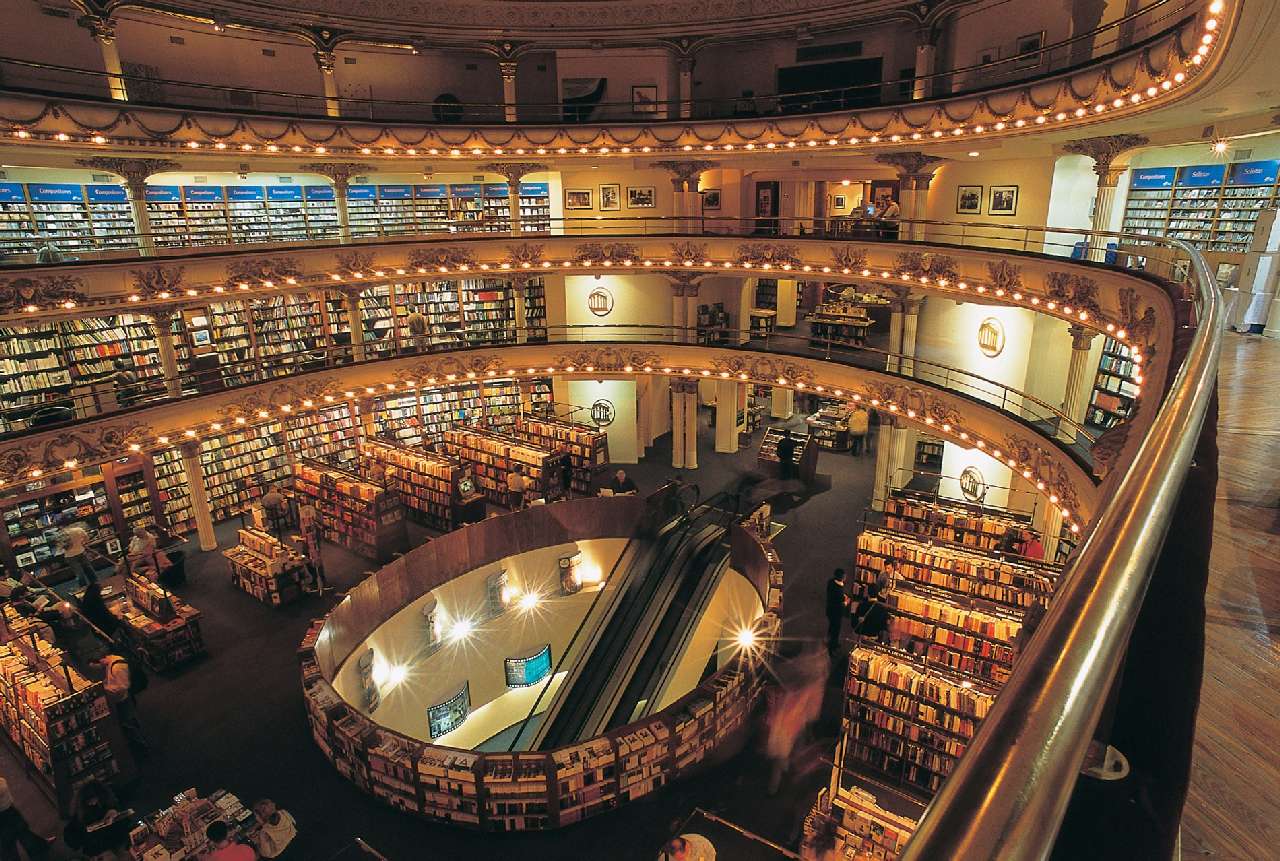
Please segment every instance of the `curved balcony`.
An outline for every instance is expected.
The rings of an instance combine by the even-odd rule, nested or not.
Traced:
[[[1140,114],[1182,99],[1212,75],[1236,20],[1239,6],[1219,0],[1178,4],[1158,0],[1102,28],[990,63],[868,85],[728,99],[697,100],[689,93],[636,112],[633,103],[599,105],[600,117],[562,104],[479,104],[342,99],[336,92],[323,95],[275,92],[184,82],[165,82],[164,106],[95,100],[78,92],[125,92],[130,81],[123,72],[104,73],[9,59],[0,62],[25,88],[0,97],[0,117],[15,140],[61,149],[233,150],[267,157],[306,153],[393,161],[435,156],[466,161],[525,156],[611,156],[703,152],[755,152],[821,146],[825,152],[867,151],[947,137],[1003,137],[1045,129],[1072,128]],[[241,99],[247,91],[258,101],[261,114],[208,107]],[[1102,58],[1081,63],[1081,47],[1104,47]],[[952,94],[927,99],[902,96],[944,91]]]
[[[23,318],[145,308],[157,314],[193,298],[365,285],[415,275],[455,277],[460,273],[662,273],[681,285],[708,273],[753,276],[762,272],[926,290],[965,301],[1016,304],[1128,339],[1148,360],[1145,406],[1106,447],[1109,472],[1099,485],[1070,448],[1048,443],[1038,404],[1008,390],[996,405],[970,376],[930,381],[925,373],[902,373],[902,355],[893,373],[859,366],[819,343],[817,352],[780,350],[774,341],[728,348],[671,343],[669,329],[627,341],[498,345],[365,361],[180,401],[174,398],[56,429],[25,434],[0,448],[0,470],[12,481],[219,433],[225,423],[246,424],[332,402],[497,375],[653,374],[688,380],[713,378],[760,382],[866,403],[897,420],[916,422],[963,446],[986,450],[1036,485],[1084,535],[1053,604],[968,751],[927,812],[904,857],[915,859],[986,857],[1046,857],[1115,680],[1210,401],[1221,335],[1218,289],[1200,254],[1179,241],[1131,237],[1154,267],[1190,260],[1192,296],[1171,296],[1164,282],[1146,275],[1007,249],[1008,235],[982,238],[984,247],[832,243],[828,240],[764,241],[730,237],[620,237],[584,244],[576,237],[549,237],[537,244],[502,239],[299,250],[286,268],[263,255],[199,255],[140,268],[135,263],[53,267],[0,285],[10,314]]]

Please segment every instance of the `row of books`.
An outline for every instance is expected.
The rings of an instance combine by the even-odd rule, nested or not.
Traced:
[[[376,474],[380,469],[384,486],[398,495],[402,503],[422,524],[446,532],[453,527],[452,504],[461,467],[458,461],[441,455],[374,440],[362,440],[359,445],[361,468],[366,474]]]
[[[389,562],[394,554],[404,552],[409,548],[404,521],[404,510],[397,494],[348,472],[323,467],[314,462],[302,462],[294,465],[294,489],[303,500],[310,501],[316,509],[318,526],[324,539],[349,549],[359,555],[382,562]]]

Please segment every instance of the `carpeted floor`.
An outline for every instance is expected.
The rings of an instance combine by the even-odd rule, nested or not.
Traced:
[[[582,858],[586,847],[607,845],[609,859],[654,858],[662,842],[700,807],[784,845],[794,845],[802,819],[827,778],[839,712],[839,675],[833,672],[821,722],[798,745],[792,768],[776,799],[764,800],[769,771],[754,731],[741,752],[688,781],[671,786],[649,799],[565,830],[543,834],[483,835],[425,822],[387,808],[340,777],[313,744],[304,715],[295,650],[311,620],[323,614],[335,599],[310,596],[292,606],[272,610],[231,586],[221,554],[200,552],[188,544],[190,583],[177,591],[203,613],[202,626],[209,657],[174,673],[154,678],[140,700],[141,716],[154,753],[139,762],[140,778],[126,800],[140,812],[155,810],[182,789],[228,789],[247,801],[268,796],[293,813],[299,823],[298,856],[313,861],[331,859],[357,836],[394,861],[427,857],[443,859],[507,858],[516,853],[535,859]],[[874,474],[874,457],[822,452],[814,492],[797,503],[779,499],[774,518],[787,526],[776,541],[786,567],[786,653],[794,653],[805,640],[817,641],[824,634],[823,585],[832,567],[848,564]],[[709,410],[702,410],[698,471],[684,474],[707,495],[739,483],[755,466],[755,445],[732,455],[714,453]],[[645,493],[671,477],[669,436],[662,438],[630,472]],[[356,584],[374,566],[336,547],[325,547],[329,581],[340,590]],[[40,829],[53,826],[53,815],[30,788],[17,779],[18,803]],[[233,546],[238,522],[218,526],[219,546]],[[14,775],[17,763],[0,761],[6,775]],[[757,486],[758,494],[777,489],[776,482]]]

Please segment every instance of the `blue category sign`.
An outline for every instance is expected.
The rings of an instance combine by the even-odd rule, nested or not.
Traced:
[[[1130,187],[1137,189],[1158,189],[1169,188],[1173,186],[1177,169],[1172,167],[1163,168],[1134,168],[1131,178]]]
[[[116,185],[90,185],[85,188],[88,202],[99,203],[121,203],[128,202],[127,190],[122,186]]]
[[[451,196],[455,198],[477,198],[481,196],[482,192],[482,188],[481,184],[451,184],[449,188]]]
[[[1180,169],[1178,174],[1177,185],[1181,187],[1212,187],[1221,186],[1225,178],[1226,168],[1225,164],[1188,166]]]
[[[83,186],[77,184],[55,183],[32,183],[27,185],[31,202],[60,202],[65,203],[80,202],[84,200]]]
[[[268,201],[302,201],[304,196],[304,187],[300,186],[268,186],[266,189]]]
[[[151,202],[181,202],[181,188],[178,186],[147,186],[145,196],[146,201]]]
[[[264,188],[259,186],[228,186],[226,189],[227,199],[231,201],[261,201],[265,200],[265,195]]]
[[[331,201],[335,200],[335,192],[333,186],[323,185],[309,185],[303,187],[304,194],[306,201]]]
[[[1280,160],[1266,160],[1259,161],[1232,164],[1228,180],[1228,185],[1269,185],[1275,183],[1280,172]]]
[[[378,198],[384,200],[404,200],[411,199],[413,191],[412,186],[408,185],[378,185]]]
[[[348,200],[372,200],[376,199],[377,186],[369,185],[351,185],[348,189]]]
[[[26,202],[23,186],[21,183],[13,182],[0,182],[0,202],[5,202],[9,203],[18,202]]]
[[[220,202],[224,200],[224,189],[220,186],[182,186],[183,198],[188,202]]]
[[[520,194],[526,196],[549,196],[549,183],[543,182],[522,182],[520,185]]]
[[[483,189],[485,198],[506,198],[509,193],[509,187],[507,183],[485,183]]]
[[[414,186],[414,196],[418,199],[444,199],[448,197],[448,187],[444,184],[419,184]]]

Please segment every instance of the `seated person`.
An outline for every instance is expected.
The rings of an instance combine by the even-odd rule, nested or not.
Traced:
[[[634,494],[638,492],[637,486],[633,480],[629,478],[625,470],[619,468],[605,485],[605,489],[611,491],[613,495],[630,494]]]
[[[133,572],[154,578],[171,564],[165,554],[158,550],[156,536],[142,526],[135,528],[127,549],[126,557]]]
[[[117,801],[109,786],[100,780],[92,779],[74,792],[71,804],[70,817],[64,829],[63,837],[67,846],[90,857],[117,849],[127,840],[128,832],[135,823],[129,811],[119,811]]]

